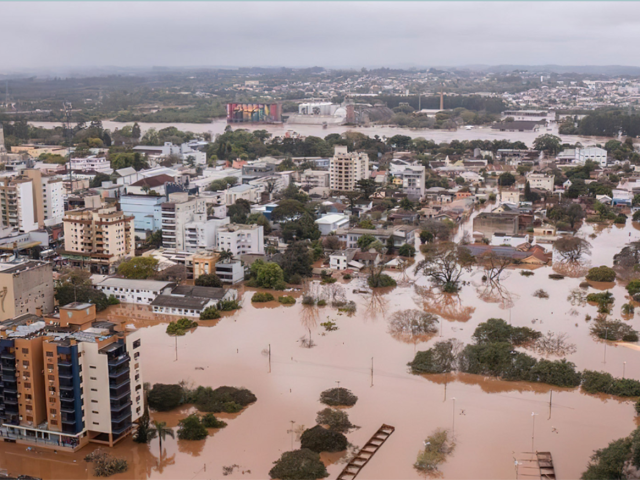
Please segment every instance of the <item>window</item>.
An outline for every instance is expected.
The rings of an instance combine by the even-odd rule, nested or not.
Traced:
[[[137,374],[136,373],[135,378],[136,381],[139,380],[140,376],[141,375]]]
[[[31,387],[31,383],[25,382],[24,386],[26,389],[30,389]]]
[[[138,339],[133,342],[133,348],[137,348],[140,347],[141,343],[141,341],[142,340]]]
[[[97,378],[95,377],[90,377],[91,380],[97,380]]]
[[[49,399],[50,403],[55,403],[56,401],[57,400],[53,397],[50,397]]]
[[[51,414],[57,414],[57,410],[53,408],[51,408],[50,411]]]
[[[22,348],[21,351],[23,354],[27,354],[29,353],[29,349],[27,348]]]
[[[93,388],[91,388],[91,391],[93,391],[97,392],[97,389]]]
[[[50,423],[52,425],[58,425],[58,421],[56,420],[51,420]]]
[[[95,369],[98,367],[91,365],[90,367],[91,369]]]
[[[99,414],[99,412],[97,411],[92,411],[93,414]]]
[[[46,354],[47,357],[53,357],[53,352],[49,351],[47,351]]]
[[[94,425],[99,425],[99,422],[93,422]]]
[[[91,402],[94,403],[98,403],[98,400],[92,399]]]

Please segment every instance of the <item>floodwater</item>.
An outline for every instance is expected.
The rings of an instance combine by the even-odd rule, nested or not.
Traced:
[[[303,136],[317,136],[323,138],[332,133],[342,134],[348,131],[356,131],[372,137],[377,135],[384,139],[397,135],[405,135],[413,138],[422,137],[440,143],[455,140],[499,140],[522,141],[530,147],[538,136],[547,133],[560,136],[564,142],[574,144],[578,142],[585,144],[605,143],[610,138],[602,137],[585,137],[573,135],[559,135],[557,125],[535,132],[504,132],[493,130],[488,126],[475,127],[469,130],[462,128],[455,131],[420,129],[412,129],[383,125],[355,127],[339,125],[332,125],[325,129],[320,125],[284,124],[280,125],[264,124],[233,124],[232,129],[266,130],[274,136],[284,136],[287,132],[299,134]],[[223,133],[228,124],[225,119],[215,119],[210,123],[139,123],[142,133],[151,128],[158,130],[172,126],[182,131],[190,131],[196,133],[209,133],[213,136]],[[106,120],[102,122],[104,128],[112,130],[120,129],[127,125],[133,125],[134,122],[118,122]],[[35,121],[30,123],[35,126],[49,128],[63,125],[59,122],[49,122]]]
[[[633,401],[540,384],[510,382],[464,374],[414,376],[405,367],[417,350],[427,349],[440,339],[456,338],[467,344],[477,324],[493,317],[546,332],[565,333],[577,350],[566,357],[581,369],[605,370],[616,376],[640,379],[640,353],[636,345],[622,346],[593,339],[585,315],[596,316],[596,307],[582,301],[579,285],[584,278],[548,279],[553,267],[535,268],[533,276],[525,277],[516,269],[503,273],[502,289],[487,290],[481,282],[482,272],[476,270],[464,276],[466,284],[458,296],[445,296],[433,291],[423,277],[413,284],[406,282],[379,295],[357,295],[350,292],[358,279],[344,285],[358,305],[356,315],[349,316],[329,307],[280,306],[277,302],[253,306],[249,300],[250,292],[244,292],[243,308],[176,338],[165,335],[166,319],[154,317],[145,306],[115,306],[100,316],[123,316],[142,331],[142,366],[145,382],[176,383],[183,380],[196,386],[244,386],[256,394],[258,401],[236,415],[219,415],[229,424],[198,443],[167,438],[161,458],[157,439],[146,445],[136,445],[129,437],[110,452],[129,461],[129,471],[112,478],[221,479],[223,466],[238,465],[226,478],[264,479],[282,452],[299,447],[296,431],[314,426],[316,413],[324,407],[317,400],[323,390],[340,385],[353,391],[360,398],[355,406],[347,410],[352,423],[361,427],[346,436],[353,445],[362,446],[383,422],[397,428],[358,476],[362,479],[420,479],[412,466],[425,438],[439,427],[453,430],[457,447],[441,468],[443,478],[486,479],[515,479],[514,459],[533,449],[552,452],[558,478],[578,479],[593,451],[629,433],[637,426]],[[14,474],[25,474],[50,479],[92,478],[91,466],[82,460],[92,445],[75,454],[27,451],[25,446],[4,444],[0,450],[0,467]],[[426,342],[402,341],[389,334],[387,321],[393,312],[410,308],[424,308],[441,316],[440,332]],[[624,227],[604,227],[593,240],[592,265],[612,264],[612,256],[628,241],[638,239],[638,232],[630,222]],[[626,292],[620,283],[593,286],[610,288],[615,297],[612,318],[619,318]],[[152,415],[173,427],[191,411],[188,405],[179,411]],[[332,479],[344,467],[340,455],[324,455]],[[338,331],[326,332],[319,324],[329,319],[337,323]],[[304,349],[300,339],[310,335],[316,346]],[[540,287],[549,293],[547,300],[532,296]],[[589,238],[595,228],[586,224],[579,233]],[[637,315],[625,321],[640,330]],[[267,352],[270,344],[272,355],[270,368]],[[573,305],[566,299],[573,294]]]

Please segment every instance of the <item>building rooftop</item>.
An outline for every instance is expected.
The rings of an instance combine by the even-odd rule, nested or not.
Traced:
[[[226,292],[224,288],[182,285],[172,289],[172,295],[178,295],[186,297],[192,297],[216,300],[220,300],[225,296]]]
[[[155,298],[151,304],[152,306],[167,307],[200,310],[204,309],[206,305],[210,302],[211,299],[195,297],[186,297],[175,295],[160,295]]]
[[[175,282],[148,280],[125,279],[121,278],[111,277],[100,279],[99,276],[92,276],[92,279],[94,286],[107,287],[112,287],[128,289],[134,289],[156,291],[175,285]],[[98,277],[95,280],[94,277]]]

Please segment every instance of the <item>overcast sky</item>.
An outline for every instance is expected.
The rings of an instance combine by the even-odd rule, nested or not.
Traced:
[[[114,66],[135,67],[158,66],[349,66],[451,66],[474,64],[640,65],[640,3],[631,2],[320,2],[123,2],[0,2],[0,73],[23,68],[47,68],[59,66]]]

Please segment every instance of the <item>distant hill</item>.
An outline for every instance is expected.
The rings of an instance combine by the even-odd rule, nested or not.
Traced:
[[[456,68],[496,73],[504,73],[511,72],[515,70],[524,70],[537,73],[551,73],[566,74],[570,73],[583,74],[608,75],[640,75],[640,67],[634,66],[610,65],[595,65],[575,66],[553,65],[497,65],[493,66],[489,65],[464,65]],[[449,71],[454,68],[448,67]]]

